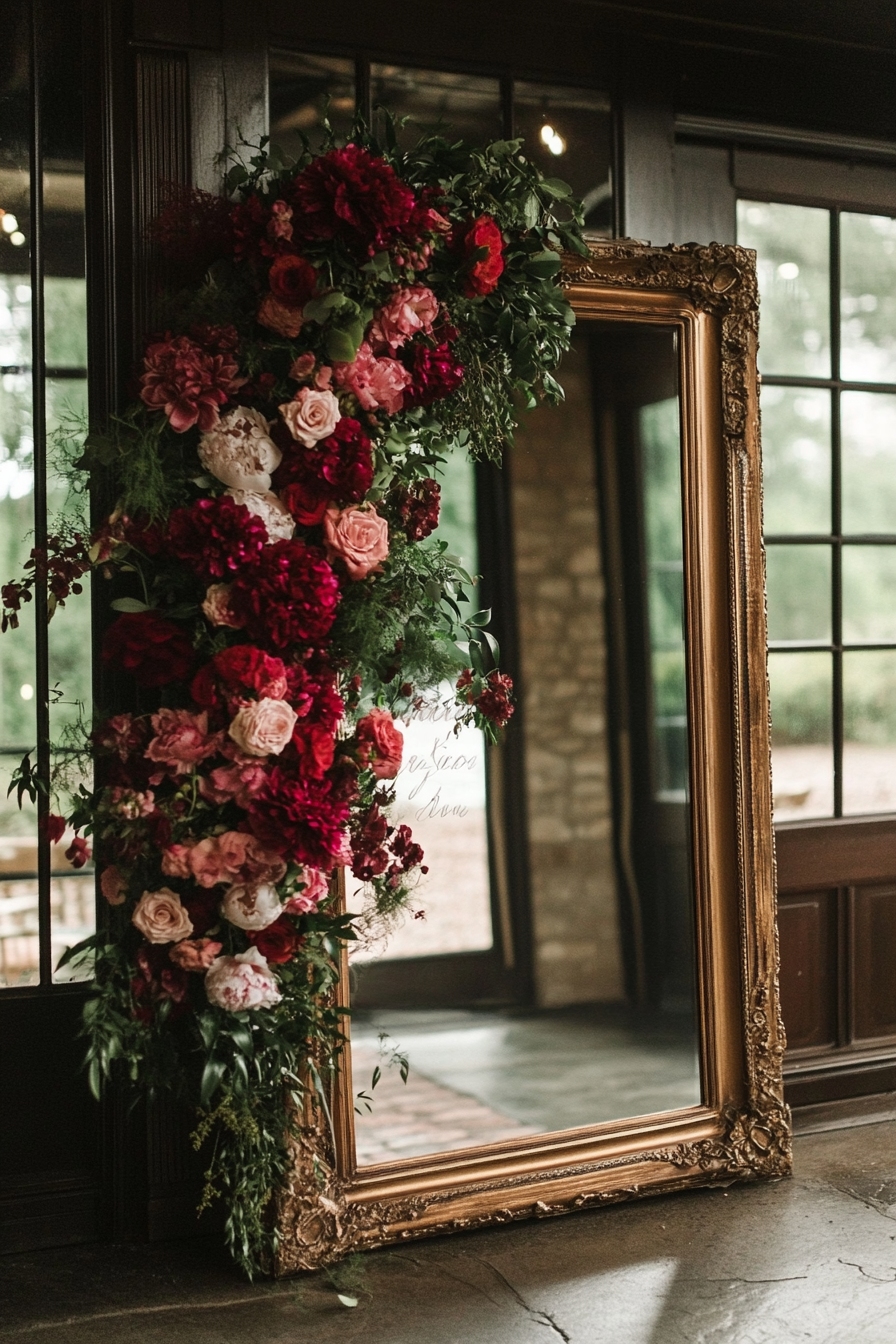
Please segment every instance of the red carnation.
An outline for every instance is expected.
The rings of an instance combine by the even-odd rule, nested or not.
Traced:
[[[335,618],[339,597],[338,583],[329,563],[322,552],[297,539],[279,541],[266,547],[257,564],[248,572],[238,575],[231,587],[230,606],[249,636],[257,642],[281,649],[299,643],[312,643],[321,639],[327,634]]]
[[[355,419],[343,415],[337,423],[332,435],[318,442],[311,448],[299,448],[294,441],[274,475],[275,488],[280,491],[283,502],[299,523],[307,526],[320,523],[329,503],[344,505],[361,502],[373,482],[373,454],[371,442]]]
[[[110,666],[132,673],[139,685],[150,687],[188,679],[196,659],[192,646],[180,627],[151,611],[121,615],[107,630],[103,640],[102,657]]]
[[[347,801],[334,794],[329,779],[315,780],[304,776],[294,777],[281,766],[275,766],[261,792],[253,799],[248,819],[252,832],[264,844],[290,861],[328,870],[332,868],[340,853],[349,811]]]
[[[242,386],[243,380],[238,377],[238,365],[231,352],[213,353],[187,336],[169,337],[150,345],[144,359],[145,371],[141,378],[141,399],[152,409],[164,409],[174,431],[182,433],[197,424],[202,432],[209,432],[219,421],[219,408]]]
[[[302,309],[314,295],[317,281],[317,273],[313,266],[301,257],[291,254],[278,256],[271,267],[269,278],[269,285],[271,292],[278,301],[291,308]]]
[[[246,932],[248,941],[256,947],[269,963],[282,964],[291,960],[303,941],[288,918],[282,915],[264,930]]]
[[[440,513],[440,484],[431,478],[423,478],[410,487],[400,487],[392,492],[408,540],[412,542],[420,541],[430,535],[438,525]]]
[[[230,577],[237,570],[256,563],[268,544],[268,533],[264,523],[250,512],[247,507],[225,494],[216,499],[205,497],[198,500],[190,507],[175,509],[170,516],[167,537],[171,551],[176,557],[189,563],[206,583]]]
[[[504,269],[503,249],[504,243],[501,232],[491,215],[483,214],[470,224],[459,240],[460,247],[465,258],[469,260],[483,247],[487,254],[473,261],[463,279],[462,292],[468,297],[485,296],[496,288],[498,280]]]
[[[515,711],[511,701],[513,683],[510,677],[495,670],[489,673],[485,679],[482,689],[477,693],[472,688],[473,677],[470,669],[465,669],[456,683],[458,691],[463,693],[462,698],[468,703],[474,705],[483,716],[500,728],[506,726]]]
[[[355,255],[372,255],[397,243],[411,243],[419,239],[426,213],[420,209],[412,189],[398,177],[389,164],[356,145],[350,144],[318,157],[298,175],[292,187],[294,235],[312,243],[340,241]]]
[[[443,343],[434,348],[421,341],[411,347],[413,358],[410,368],[413,378],[412,387],[405,392],[405,407],[426,406],[453,393],[461,384],[464,374],[464,367],[454,356],[449,344]]]

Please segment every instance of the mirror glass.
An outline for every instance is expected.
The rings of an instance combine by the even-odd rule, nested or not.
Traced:
[[[397,784],[401,813],[425,849],[429,868],[405,925],[392,933],[370,928],[352,960],[352,1065],[357,1163],[368,1165],[693,1106],[702,1101],[696,1016],[683,557],[678,335],[674,326],[619,321],[582,323],[559,375],[567,396],[563,406],[524,414],[500,489],[487,470],[452,461],[443,476],[441,535],[483,583],[469,595],[477,607],[495,600],[506,669],[517,681],[517,711],[500,746],[488,749],[475,729],[455,733],[450,685],[406,723],[404,762]],[[348,879],[351,908],[364,903]]]

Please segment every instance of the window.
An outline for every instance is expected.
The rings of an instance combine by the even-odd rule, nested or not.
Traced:
[[[738,202],[738,241],[757,250],[761,304],[761,369],[771,697],[776,821],[896,812],[896,220],[886,215],[759,200]]]

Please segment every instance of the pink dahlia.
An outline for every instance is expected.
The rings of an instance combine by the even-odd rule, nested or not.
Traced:
[[[164,410],[173,429],[180,434],[197,424],[202,432],[210,432],[219,421],[219,407],[227,402],[243,384],[233,351],[229,349],[210,350],[187,336],[169,337],[150,345],[144,358],[145,371],[141,378],[141,398],[149,408]]]

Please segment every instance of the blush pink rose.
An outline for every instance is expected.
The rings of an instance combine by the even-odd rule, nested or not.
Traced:
[[[168,767],[177,775],[193,773],[197,763],[205,759],[219,750],[221,741],[220,735],[208,735],[208,716],[206,711],[196,715],[184,710],[174,710],[164,708],[150,718],[156,735],[150,742],[144,754],[146,758]]]
[[[375,349],[396,351],[411,337],[419,333],[430,334],[439,312],[439,303],[430,289],[421,285],[397,289],[388,303],[376,313],[369,332],[369,342]]]
[[[230,489],[224,492],[235,500],[237,504],[245,506],[252,515],[261,519],[267,529],[269,545],[281,540],[290,540],[293,536],[295,528],[295,521],[292,515],[276,494],[269,490],[257,491]]]
[[[271,473],[279,466],[283,454],[270,437],[270,422],[259,412],[251,408],[240,406],[223,416],[213,430],[201,435],[198,454],[204,469],[228,487],[246,491],[269,491],[271,484]]]
[[[388,526],[386,520],[379,516],[374,506],[360,507],[352,506],[342,510],[332,507],[327,509],[324,519],[325,545],[330,558],[339,557],[343,560],[350,577],[356,580],[362,579],[372,572],[382,572],[382,563],[389,555]]]
[[[128,885],[127,879],[116,866],[112,865],[101,872],[100,879],[100,885],[103,896],[111,906],[119,906],[125,902]]]
[[[205,598],[201,605],[203,613],[212,625],[237,629],[241,628],[241,624],[230,608],[231,585],[220,583],[211,585],[207,590]]]
[[[253,947],[235,957],[223,956],[216,959],[205,976],[205,990],[211,1004],[233,1012],[273,1006],[281,1000],[282,996],[277,986],[276,979],[266,960],[257,948]]]
[[[302,329],[303,321],[301,309],[289,306],[275,297],[272,293],[268,293],[262,301],[257,314],[259,324],[276,333],[289,339],[295,339]]]
[[[381,408],[391,415],[398,413],[403,407],[405,390],[414,382],[411,373],[397,360],[390,358],[377,358],[368,343],[364,342],[360,347],[355,362],[348,364],[335,364],[334,374],[337,385],[353,393],[364,410],[374,410]]]
[[[320,869],[305,867],[299,880],[304,883],[302,890],[287,901],[284,907],[284,912],[298,915],[316,911],[320,903],[329,895],[329,881],[326,874]]]
[[[266,756],[270,754],[280,754],[291,739],[298,716],[289,704],[283,700],[264,698],[244,706],[237,712],[228,729],[228,734],[241,750],[251,756]]]
[[[331,391],[301,387],[291,402],[281,404],[279,408],[293,438],[310,449],[319,441],[330,436],[341,417],[338,400]]]
[[[267,770],[258,758],[241,758],[232,764],[215,768],[208,777],[200,777],[200,795],[207,801],[217,804],[233,801],[240,807],[248,810],[252,800],[263,788],[267,779]]]
[[[208,938],[201,938],[196,940],[183,940],[172,947],[169,953],[170,960],[184,970],[201,972],[208,969],[222,949],[223,945]]]
[[[178,941],[188,937],[193,931],[193,925],[178,895],[166,886],[155,892],[144,891],[132,915],[132,922],[150,943],[159,944]]]
[[[396,726],[392,716],[387,709],[374,708],[357,725],[358,754],[378,779],[394,779],[401,765],[404,741],[403,734]]]
[[[265,929],[279,917],[283,910],[283,903],[275,887],[267,882],[256,885],[234,884],[224,894],[221,905],[221,913],[229,922],[242,929],[256,931]]]

